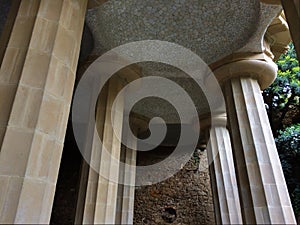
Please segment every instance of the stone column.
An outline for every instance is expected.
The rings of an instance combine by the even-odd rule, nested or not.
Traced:
[[[1,98],[0,102],[1,112],[1,134],[3,138],[0,155],[0,223],[49,223],[56,183],[68,118],[79,52],[87,0],[27,0],[21,2],[20,6],[0,70],[0,92]]]
[[[0,99],[0,106],[1,110],[0,115],[0,146],[1,146],[7,126],[17,88],[20,79],[26,56],[29,52],[27,53],[29,47],[30,41],[40,2],[39,0],[34,0],[32,1],[22,1],[20,5],[15,1],[13,3],[14,7],[19,7],[18,13],[14,20],[10,18],[12,25],[12,29],[10,26],[4,28],[7,33],[10,33],[10,37],[6,37],[6,35],[2,35],[0,44],[1,50],[0,61],[1,59],[0,76],[0,96],[2,96]]]
[[[76,208],[76,214],[75,223],[78,224],[112,224],[116,223],[117,217],[117,203],[119,171],[119,163],[121,155],[121,141],[116,137],[121,137],[122,133],[124,101],[116,106],[116,111],[112,112],[112,106],[116,96],[126,83],[139,77],[140,70],[134,65],[123,69],[113,76],[101,92],[98,100],[96,116],[96,125],[98,134],[94,128],[94,135],[91,153],[91,161],[93,168],[86,162],[83,163],[82,168],[78,200]],[[95,138],[95,135],[99,135],[102,142],[102,144]],[[105,145],[108,154],[102,151],[102,145]],[[128,151],[126,158],[130,156]],[[112,122],[115,126],[113,131]],[[111,155],[114,159],[113,161]]]
[[[104,151],[102,146],[102,149],[100,159],[101,159],[100,166],[100,175],[98,181],[97,195],[95,209],[94,223],[99,224],[114,224],[116,216],[117,192],[119,172],[119,165],[121,149],[121,140],[117,139],[121,136],[122,132],[123,116],[123,104],[116,105],[116,112],[111,112],[114,99],[121,87],[120,83],[114,82],[110,83],[108,90],[107,104],[106,109],[104,126],[103,135],[103,145],[108,152]],[[110,114],[113,113],[113,116]],[[114,124],[114,127],[111,125]]]
[[[240,205],[238,189],[236,180],[235,169],[233,159],[231,144],[229,133],[226,127],[227,119],[226,114],[222,114],[215,118],[213,124],[210,129],[210,134],[209,141],[207,147],[210,173],[211,177],[213,194],[216,218],[217,224],[242,224],[241,208]]]
[[[116,96],[122,87],[122,81],[116,77],[112,77],[100,96],[97,106],[96,117],[96,125],[94,131],[94,135],[91,153],[91,163],[94,167],[90,167],[88,163],[84,162],[83,164],[79,194],[80,198],[77,207],[75,224],[114,224],[116,215],[117,193],[118,182],[115,182],[109,179],[112,179],[118,181],[119,171],[119,163],[121,151],[121,143],[117,136],[120,137],[122,131],[123,115],[123,103],[116,106],[116,111],[112,112],[112,106]],[[96,137],[98,134],[102,144]],[[102,150],[104,145],[107,151],[108,152]],[[115,159],[113,161],[111,157]]]
[[[113,177],[118,180],[118,165],[111,164],[110,153],[117,160],[119,159],[121,150],[121,144],[113,130],[111,118],[111,110],[113,102],[122,85],[118,78],[113,78],[103,90],[98,100],[96,115],[96,123],[91,153],[91,161],[93,168],[86,162],[83,163],[78,201],[77,206],[75,224],[113,223],[114,223],[117,196],[116,195],[117,190],[114,190],[118,184],[108,180],[105,178]],[[115,124],[114,128],[121,136],[123,114],[122,111],[123,105],[118,105],[117,113],[113,112],[114,124]],[[102,150],[102,144],[104,145],[110,154],[106,155]],[[99,143],[99,139],[95,138],[97,134],[103,143]],[[110,218],[111,222],[107,222]],[[112,211],[113,215],[109,214]],[[107,207],[111,207],[108,210]]]
[[[266,56],[260,60],[256,59],[245,59],[226,64],[215,70],[215,74],[223,84],[227,107],[232,141],[233,145],[237,176],[241,200],[243,221],[248,224],[296,224],[294,215],[278,155],[265,108],[261,92],[261,88],[265,88],[272,82],[276,75],[277,69],[276,65]]]
[[[119,180],[120,182],[118,190],[118,198],[119,198],[117,215],[116,222],[118,224],[133,224],[134,204],[135,183],[136,169],[136,158],[137,142],[133,140],[129,140],[127,137],[127,143],[131,143],[132,146],[134,146],[134,150],[124,146],[122,154],[123,152],[122,162],[124,163],[122,167],[120,167],[120,176]],[[136,126],[134,132],[137,136],[137,131]]]
[[[103,139],[103,134],[105,121],[105,117],[107,105],[108,87],[108,83],[102,90],[98,99],[96,114],[96,124],[93,129],[92,148],[91,150],[87,149],[87,151],[91,151],[91,155],[89,160],[93,160],[92,162],[95,167],[91,168],[89,163],[83,160],[81,171],[81,178],[80,183],[79,194],[77,202],[76,213],[75,224],[82,224],[80,223],[89,224],[93,224],[94,219],[97,191],[100,165],[101,143],[99,143],[99,139],[95,138],[98,134],[102,142]],[[87,143],[86,147],[88,148],[91,146]],[[87,138],[87,142],[91,139]]]

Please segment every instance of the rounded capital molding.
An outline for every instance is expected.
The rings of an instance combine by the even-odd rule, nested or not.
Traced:
[[[225,112],[216,115],[212,115],[202,116],[199,118],[200,128],[200,129],[204,131],[211,128],[211,126],[217,127],[218,126],[223,127],[227,127],[227,116]],[[213,119],[213,124],[212,122]]]
[[[274,56],[274,60],[275,60],[279,59],[280,55],[284,53],[288,50],[289,46],[288,47],[289,44],[292,40],[290,35],[290,31],[284,14],[282,10],[281,14],[276,17],[269,26],[265,34],[264,40],[267,42],[269,49],[273,54]]]
[[[263,54],[264,58],[246,58],[235,61],[228,62],[214,69],[213,71],[221,86],[228,80],[239,77],[248,77],[253,78],[257,80],[262,90],[266,88],[271,84],[272,84],[276,77],[278,68],[276,64],[272,61],[273,60],[264,53]]]

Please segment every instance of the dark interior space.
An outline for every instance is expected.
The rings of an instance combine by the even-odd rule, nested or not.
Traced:
[[[51,219],[50,224],[74,224],[78,191],[78,185],[80,177],[80,172],[82,157],[75,140],[71,123],[70,119],[69,121],[65,141],[59,172],[58,180],[56,188],[55,196],[53,205]]]

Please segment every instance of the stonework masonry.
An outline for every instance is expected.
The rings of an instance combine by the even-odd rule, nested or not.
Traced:
[[[200,152],[194,157],[176,174],[172,177],[160,183],[136,188],[135,194],[134,217],[134,224],[157,224],[161,225],[166,224],[186,225],[215,224],[212,194],[211,190],[208,166],[207,163],[207,156],[206,152]],[[168,212],[168,208],[172,208],[176,210],[176,218],[173,218],[171,214]],[[144,163],[149,161],[150,157],[139,159]],[[174,222],[168,223],[168,217]]]
[[[0,78],[1,108],[1,127],[1,137],[2,143],[0,157],[0,223],[49,223],[61,156],[74,84],[87,1],[83,0],[50,1],[46,0],[28,0],[21,2],[16,20],[5,52],[0,70]]]
[[[83,0],[12,0],[9,12],[1,19],[0,54],[0,223],[48,224],[50,220],[67,127],[75,83],[82,75],[77,67],[80,51],[96,60],[104,52],[125,42],[153,39],[170,41],[195,51],[212,69],[223,91],[227,110],[225,116],[229,121],[205,130],[212,136],[206,151],[197,150],[189,162],[177,173],[163,182],[146,186],[133,188],[136,176],[135,165],[152,164],[170,155],[170,148],[160,145],[155,153],[138,153],[126,147],[121,148],[122,142],[117,138],[127,134],[122,131],[126,96],[116,105],[118,113],[112,111],[114,100],[120,90],[134,79],[149,76],[160,70],[153,65],[148,72],[139,64],[137,70],[117,71],[104,89],[103,101],[96,107],[96,124],[84,123],[92,132],[82,138],[93,140],[83,147],[91,151],[90,160],[96,167],[83,164],[81,175],[78,179],[79,192],[76,205],[72,206],[76,212],[72,220],[77,224],[113,224],[118,223],[133,224],[231,224],[296,224],[288,192],[261,93],[274,81],[277,71],[272,50],[276,50],[275,58],[286,48],[288,27],[281,6],[268,4],[279,4],[280,0],[242,1],[211,1],[179,0],[173,5],[163,0],[164,7],[157,6],[154,1],[125,1]],[[286,6],[286,0],[282,0],[297,49],[299,41],[299,19],[293,24],[293,18],[299,18],[299,12]],[[91,26],[91,37],[87,41],[93,50],[81,49],[84,22]],[[148,129],[148,117],[141,112],[135,119],[145,121],[136,123],[133,131],[137,137],[143,128]],[[169,74],[189,82],[185,75],[168,70]],[[109,154],[105,155],[98,139],[97,129]],[[170,112],[154,101],[163,114],[170,117]],[[206,102],[203,96],[193,93],[201,103]],[[180,27],[181,21],[190,23],[185,30]],[[290,0],[293,6],[299,6],[299,0]],[[128,187],[120,185],[117,181],[131,183]],[[90,84],[91,92],[98,88],[96,84]],[[209,76],[205,81],[208,86],[211,80]],[[120,166],[120,159],[128,164]],[[199,117],[207,115],[200,110]],[[216,157],[212,164],[206,161]],[[100,74],[95,66],[94,75]],[[153,54],[149,50],[140,54]],[[130,140],[137,147],[139,142]],[[174,163],[178,163],[178,158],[173,158]],[[120,16],[121,20],[113,20]]]

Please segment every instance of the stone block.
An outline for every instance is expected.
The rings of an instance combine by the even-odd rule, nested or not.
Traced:
[[[3,224],[13,224],[14,222],[14,218],[19,200],[19,194],[22,188],[23,180],[23,178],[19,177],[14,177],[4,176],[0,175],[0,223]]]
[[[47,78],[50,61],[50,55],[42,52],[29,49],[27,54],[26,61],[24,65],[23,74],[22,72],[21,82],[22,84],[37,88],[43,88],[46,82],[46,78]]]
[[[58,24],[57,21],[52,21],[47,19],[43,17],[37,17],[36,20],[31,39],[30,44],[30,49],[34,49],[37,51],[43,52],[49,54],[51,53],[55,42],[56,36],[56,32],[58,28]],[[54,11],[58,11],[60,10],[56,10]]]
[[[4,139],[3,144],[1,148],[0,163],[0,175],[24,177],[27,165],[31,143],[33,138],[33,132],[28,131],[18,128],[8,127]]]
[[[43,92],[41,89],[34,89],[27,86],[19,85],[19,86],[15,99],[11,114],[10,116],[9,125],[13,126],[22,127],[28,129],[35,129],[38,118]]]
[[[26,52],[24,49],[14,48],[9,46],[6,50],[1,66],[0,73],[0,83],[14,84],[18,84],[21,74],[21,72],[23,68],[23,64],[25,60]]]
[[[52,0],[50,1],[46,0],[42,0],[40,4],[39,12],[38,13],[38,17],[41,17],[47,19],[48,21],[52,21],[56,22],[60,19],[61,13],[62,3],[63,5],[64,1],[58,0]]]
[[[62,125],[63,112],[64,108],[64,102],[57,99],[46,93],[45,92],[43,99],[40,109],[40,115],[37,126],[37,129],[44,133],[52,136],[57,138],[59,133],[59,131]]]

